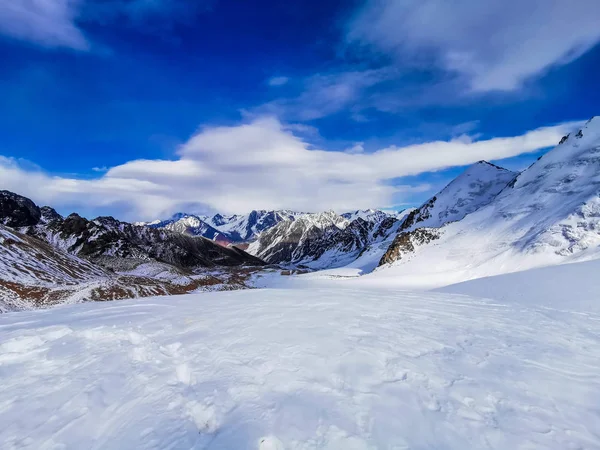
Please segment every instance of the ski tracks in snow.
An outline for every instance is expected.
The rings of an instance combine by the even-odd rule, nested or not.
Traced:
[[[5,315],[0,318],[0,424],[0,447],[46,449],[103,448],[194,449],[210,448],[263,449],[356,449],[389,448],[411,449],[600,448],[600,334],[597,316],[499,304],[458,295],[326,288],[295,290],[258,290],[164,298],[104,304],[84,304],[50,310]]]

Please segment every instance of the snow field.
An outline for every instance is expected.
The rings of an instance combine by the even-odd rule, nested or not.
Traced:
[[[7,314],[0,317],[0,448],[46,449],[375,449],[543,449],[600,448],[600,316],[494,302],[452,294],[399,292],[388,289],[347,289],[337,283],[335,288],[253,290],[67,306],[48,310]]]

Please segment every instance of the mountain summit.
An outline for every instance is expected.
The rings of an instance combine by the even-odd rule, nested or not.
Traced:
[[[394,276],[399,282],[403,280],[408,284],[439,285],[475,278],[599,256],[600,234],[600,117],[594,117],[577,132],[564,137],[558,145],[517,176],[502,189],[490,202],[456,222],[446,224],[438,229],[417,227],[424,226],[436,226],[436,222],[414,222],[401,233],[395,242],[396,251],[382,259],[382,264],[392,263]],[[408,235],[419,230],[422,236]],[[506,174],[503,183],[512,175]],[[387,271],[382,269],[381,276]]]

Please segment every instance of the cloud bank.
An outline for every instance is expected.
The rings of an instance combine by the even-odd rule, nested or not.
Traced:
[[[384,208],[399,204],[409,192],[428,190],[429,186],[399,186],[392,180],[405,176],[471,164],[481,159],[494,160],[512,157],[556,145],[560,137],[574,128],[577,123],[567,123],[536,129],[519,136],[474,141],[465,136],[449,141],[439,141],[402,147],[392,146],[370,153],[359,151],[334,152],[315,148],[294,133],[294,127],[288,127],[272,116],[264,116],[236,126],[204,128],[178,149],[176,160],[136,160],[111,168],[97,179],[59,177],[22,167],[15,159],[0,157],[0,189],[8,189],[30,197],[37,203],[75,209],[92,207],[98,209],[110,207],[120,217],[131,220],[162,217],[182,209],[221,211],[225,213],[245,212],[252,208],[271,209],[289,208],[305,211],[332,209],[340,211],[372,207]]]

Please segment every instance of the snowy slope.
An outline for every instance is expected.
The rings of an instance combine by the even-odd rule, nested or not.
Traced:
[[[584,313],[592,312],[600,315],[600,260],[590,261],[539,268],[513,273],[481,278],[447,286],[437,289],[440,292],[469,295],[493,299],[501,302],[517,305],[540,305],[547,308],[578,311]]]
[[[401,253],[399,261],[379,269],[375,276],[392,279],[400,286],[435,287],[481,277],[580,260],[600,258],[600,125],[600,118],[596,117],[588,122],[579,133],[574,133],[523,172],[488,205],[468,215],[458,222],[451,223],[439,229],[439,238],[410,252]]]
[[[20,233],[10,228],[0,225],[0,282],[24,283],[29,285],[44,286],[60,284],[74,284],[102,276],[106,276],[106,272],[88,261],[60,251],[45,243]]]
[[[0,394],[0,448],[134,449],[384,449],[599,449],[600,397],[600,340],[597,315],[564,313],[527,306],[499,304],[469,297],[430,293],[405,293],[382,289],[307,289],[301,290],[256,290],[70,306],[57,309],[4,315],[0,329],[0,359],[2,379]]]
[[[423,227],[438,228],[449,222],[461,220],[467,215],[488,204],[518,175],[518,174],[484,161],[480,161],[471,166],[456,178],[437,194],[409,215],[402,226],[402,230],[408,231]]]

